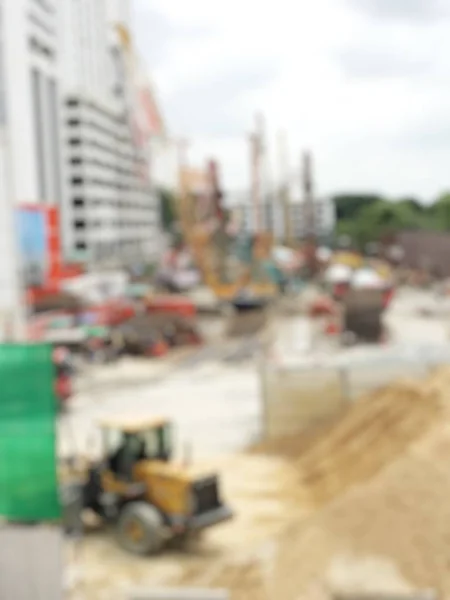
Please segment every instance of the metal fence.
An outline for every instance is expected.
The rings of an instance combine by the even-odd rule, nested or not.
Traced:
[[[287,365],[280,364],[264,355],[260,362],[260,377],[264,419],[263,434],[266,439],[295,434],[317,423],[331,418],[339,414],[350,403],[370,392],[402,378],[422,378],[435,368],[450,363],[450,346],[395,348],[376,348],[360,353],[344,353],[340,356],[327,357],[313,364]]]

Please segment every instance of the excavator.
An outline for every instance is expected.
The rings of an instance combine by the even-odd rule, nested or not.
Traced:
[[[221,302],[232,309],[227,329],[230,336],[254,334],[262,328],[266,322],[267,308],[278,293],[278,288],[272,279],[269,270],[266,265],[269,261],[272,245],[271,235],[262,234],[246,241],[246,252],[240,252],[224,239],[220,240],[220,235],[212,236],[197,230],[197,235],[190,237],[190,246],[197,264],[203,276],[203,280]]]

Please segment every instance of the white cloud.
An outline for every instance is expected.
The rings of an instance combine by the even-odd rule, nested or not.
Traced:
[[[225,3],[195,0],[134,0],[139,21],[152,20],[152,10],[165,18],[167,25],[166,53],[153,73],[163,103],[169,110],[169,126],[180,134],[188,133],[191,138],[191,158],[199,162],[212,154],[220,160],[227,186],[234,188],[249,185],[248,135],[256,110],[264,111],[272,142],[279,127],[286,129],[290,139],[292,170],[298,164],[301,148],[310,147],[315,155],[317,166],[316,178],[321,191],[378,189],[392,195],[417,194],[430,197],[449,185],[447,144],[450,152],[450,43],[448,39],[449,18],[435,19],[429,0],[414,0],[410,12],[406,1],[390,12],[387,0],[316,0],[312,2],[293,2],[289,0],[229,0]],[[146,49],[145,32],[138,30],[138,40],[151,66],[153,49]],[[432,132],[426,136],[427,120],[434,122]]]

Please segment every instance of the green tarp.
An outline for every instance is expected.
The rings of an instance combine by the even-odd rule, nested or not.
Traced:
[[[56,471],[56,436],[55,432],[56,412],[56,401],[54,393],[54,375],[51,357],[51,347],[45,343],[35,345],[0,345],[0,516],[11,520],[30,521],[51,520],[59,518],[61,513],[60,509]]]

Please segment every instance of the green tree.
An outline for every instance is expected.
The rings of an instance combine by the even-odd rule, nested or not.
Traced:
[[[160,212],[162,225],[164,230],[172,232],[175,224],[177,220],[176,211],[176,196],[171,191],[164,189],[159,189],[158,193],[160,205]]]
[[[406,229],[416,229],[421,227],[422,215],[418,209],[408,201],[393,202],[385,200],[379,199],[375,202],[371,202],[359,210],[355,216],[339,221],[337,228],[338,235],[348,234],[356,246],[362,249],[370,242],[378,241],[384,237]]]
[[[333,197],[333,199],[336,209],[336,215],[338,220],[355,218],[361,210],[377,202],[381,199],[380,196],[373,194],[340,194]]]
[[[450,193],[447,192],[441,195],[434,204],[429,207],[428,211],[429,215],[429,219],[433,229],[441,231],[450,231]]]

